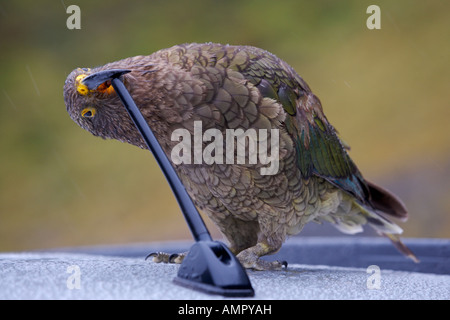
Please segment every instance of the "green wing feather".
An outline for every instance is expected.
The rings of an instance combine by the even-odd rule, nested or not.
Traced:
[[[287,114],[285,125],[287,131],[291,134],[296,147],[297,155],[297,165],[302,173],[303,177],[308,178],[314,175],[321,177],[354,196],[364,204],[368,201],[369,192],[365,180],[347,153],[335,130],[325,117],[319,99],[313,95],[307,84],[303,80],[292,68],[281,60],[263,50],[259,55],[255,54],[247,62],[244,68],[239,66],[239,70],[247,80],[257,87],[263,96],[276,100],[282,105]]]

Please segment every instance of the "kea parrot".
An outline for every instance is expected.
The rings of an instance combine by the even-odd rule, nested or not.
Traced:
[[[97,72],[118,69],[128,70],[121,78],[167,156],[171,160],[174,147],[180,143],[180,139],[173,139],[172,134],[179,128],[195,135],[195,123],[201,123],[204,132],[209,129],[219,130],[225,142],[227,130],[266,130],[267,134],[259,139],[269,140],[277,131],[277,146],[270,151],[278,156],[277,171],[264,175],[261,170],[267,164],[233,161],[171,162],[195,205],[211,219],[228,241],[230,249],[245,268],[257,270],[280,270],[286,263],[282,261],[268,261],[260,257],[278,252],[288,236],[298,234],[308,222],[328,222],[344,233],[353,234],[363,231],[363,225],[369,225],[381,235],[388,237],[398,250],[417,263],[417,257],[399,240],[402,229],[388,218],[392,217],[404,221],[408,216],[406,207],[397,196],[364,178],[348,154],[348,148],[324,114],[320,100],[311,90],[307,83],[287,63],[268,51],[250,46],[225,45],[212,43],[191,43],[160,50],[150,55],[135,56],[93,68],[77,68],[68,75],[64,87],[64,101],[70,117],[81,127],[94,135],[107,139],[116,139],[144,149],[148,148],[109,81],[105,81],[95,88],[90,88],[83,82],[84,78]],[[186,253],[173,256],[161,252],[152,254],[154,261],[181,263]],[[230,151],[236,153],[237,143],[232,150],[218,147],[211,154]],[[212,143],[204,139],[200,142],[204,148]]]

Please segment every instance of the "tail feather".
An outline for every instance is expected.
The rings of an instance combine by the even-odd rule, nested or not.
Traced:
[[[370,195],[369,202],[375,209],[394,217],[402,221],[406,221],[408,218],[408,213],[406,208],[402,201],[395,195],[387,190],[371,182],[366,181],[369,191]]]
[[[399,236],[403,231],[398,225],[388,219],[388,217],[393,217],[405,221],[408,217],[407,209],[400,199],[390,192],[370,182],[366,181],[367,191],[367,198],[364,204],[350,195],[343,192],[338,209],[331,216],[320,216],[317,220],[325,220],[331,222],[339,230],[344,233],[353,234],[363,231],[363,225],[369,224],[377,233],[390,239],[394,246],[403,254],[418,264],[419,260],[412,252],[412,251],[403,244]]]
[[[369,225],[377,231],[377,233],[390,239],[394,246],[403,254],[418,264],[419,260],[414,254],[401,240],[399,236],[403,231],[399,226],[377,213],[362,206],[358,205],[360,211],[365,217]]]
[[[419,263],[420,261],[410,249],[403,243],[398,235],[385,233],[380,232],[381,235],[385,236],[390,239],[394,246],[403,254],[412,260],[416,263]]]
[[[371,182],[366,181],[370,193],[370,197],[369,201],[373,208],[381,212],[396,218],[402,221],[406,221],[408,218],[408,213],[406,208],[402,201],[397,196],[385,189]],[[400,252],[414,261],[419,264],[419,260],[409,248],[405,246],[401,240],[399,235],[403,231],[399,227],[380,215],[373,213],[383,220],[387,221],[401,230],[401,232],[392,232],[389,230],[384,230],[377,225],[375,221],[380,221],[380,219],[376,219],[372,221],[368,218],[369,224],[380,234],[390,239],[393,244]]]
[[[376,212],[365,207],[357,203],[353,204],[358,207],[359,211],[365,218],[368,224],[378,232],[380,233],[393,234],[400,234],[404,232],[399,226]]]

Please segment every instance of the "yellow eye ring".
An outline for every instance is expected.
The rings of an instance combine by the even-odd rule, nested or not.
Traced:
[[[96,109],[93,107],[87,107],[81,111],[81,116],[85,118],[92,118],[94,117],[96,113]]]

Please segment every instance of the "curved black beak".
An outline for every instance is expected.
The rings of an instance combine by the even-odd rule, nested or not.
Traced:
[[[119,77],[127,73],[131,72],[131,70],[125,69],[109,69],[111,70],[106,70],[97,72],[90,75],[81,80],[82,84],[86,85],[89,90],[93,90],[95,89],[100,85],[105,82]]]

